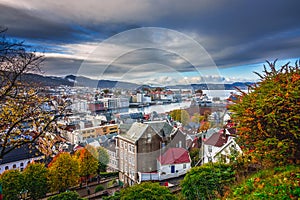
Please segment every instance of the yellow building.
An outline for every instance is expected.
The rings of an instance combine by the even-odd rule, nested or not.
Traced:
[[[118,133],[119,129],[117,124],[107,124],[109,125],[98,126],[86,128],[80,130],[83,141],[84,140],[88,138],[94,138],[103,135],[111,134],[114,133]]]

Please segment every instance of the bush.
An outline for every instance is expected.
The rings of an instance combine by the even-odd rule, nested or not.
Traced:
[[[95,192],[95,193],[101,191],[105,190],[104,189],[104,186],[102,185],[98,185],[97,187],[96,185]]]
[[[294,166],[288,165],[288,166],[259,171],[259,172],[251,176],[242,183],[234,187],[230,193],[224,198],[231,199],[300,199],[300,166]]]
[[[227,164],[220,163],[216,163],[212,164],[211,163],[200,166],[192,168],[186,175],[183,180],[181,184],[182,189],[181,191],[183,196],[187,199],[212,199],[223,196],[225,189],[229,187],[235,180],[235,174],[232,166]]]
[[[251,87],[251,93],[242,93],[236,97],[238,98],[237,103],[229,108],[234,112],[233,120],[238,123],[238,142],[243,149],[244,154],[250,154],[253,160],[260,163],[264,166],[276,166],[300,162],[300,130],[299,123],[300,117],[299,113],[300,107],[299,101],[300,97],[300,71],[297,63],[293,66],[285,65],[277,70],[274,63],[269,63],[270,70],[265,69],[262,75],[257,73],[261,79],[257,84]]]
[[[101,172],[100,174],[101,178],[105,178],[118,177],[119,173],[120,172]]]

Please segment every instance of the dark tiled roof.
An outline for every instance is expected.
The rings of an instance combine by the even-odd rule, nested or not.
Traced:
[[[227,129],[230,134],[236,134],[236,128],[229,128]]]
[[[26,144],[22,146],[13,150],[7,154],[6,154],[2,160],[0,160],[0,164],[4,164],[14,162],[21,160],[28,159],[41,156],[42,154],[39,150],[34,147],[29,147],[29,144]],[[1,147],[0,150],[2,149]]]
[[[209,145],[215,146],[217,147],[221,147],[226,143],[228,138],[227,136],[223,134],[223,130],[219,130],[221,131],[215,133],[204,142],[204,144]]]

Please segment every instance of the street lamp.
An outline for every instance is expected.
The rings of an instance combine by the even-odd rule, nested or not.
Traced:
[[[20,192],[19,197],[23,200],[25,200],[26,199],[28,194],[28,190],[24,189],[23,188]]]

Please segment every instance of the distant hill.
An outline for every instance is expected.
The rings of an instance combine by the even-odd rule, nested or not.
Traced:
[[[139,85],[131,83],[118,81],[102,80],[96,80],[81,76],[68,75],[64,77],[46,76],[35,74],[27,73],[29,74],[24,74],[20,80],[29,84],[31,84],[43,86],[52,86],[52,87],[64,85],[67,86],[78,86],[105,88],[112,88],[117,87],[115,88],[133,89],[137,88]]]
[[[132,89],[153,88],[148,85],[140,85],[132,83],[119,81],[101,80],[97,80],[88,78],[82,76],[68,75],[64,77],[46,76],[35,74],[28,73],[22,76],[21,81],[26,82],[30,84],[45,86],[52,86],[52,87],[64,85],[67,86],[81,86],[90,87],[97,88],[95,87],[102,88],[115,88]],[[195,90],[199,89],[204,90],[232,90],[236,87],[243,89],[246,89],[248,84],[249,85],[253,84],[253,82],[237,82],[229,84],[205,84],[203,83],[199,84],[183,85],[167,86],[164,88],[175,89],[173,88],[180,89],[191,89],[191,88]]]

